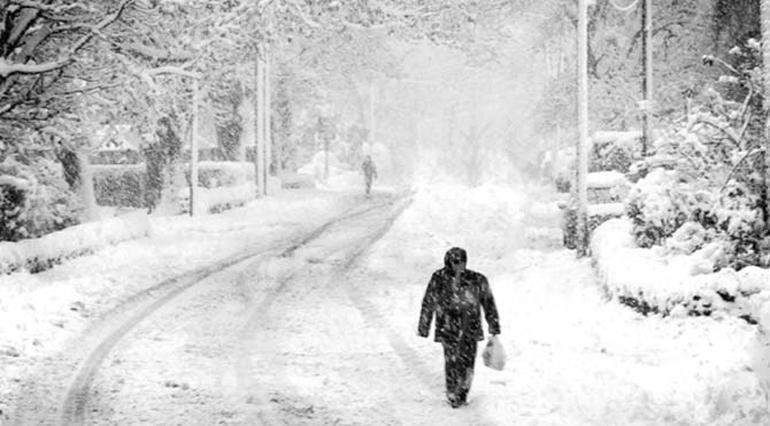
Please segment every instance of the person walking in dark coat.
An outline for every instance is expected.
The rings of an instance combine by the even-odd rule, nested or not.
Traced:
[[[472,383],[477,346],[477,342],[484,339],[480,311],[482,307],[490,335],[500,335],[499,318],[493,296],[487,280],[483,274],[466,269],[467,253],[463,248],[454,247],[446,252],[444,259],[444,267],[434,272],[428,284],[422,303],[418,329],[418,336],[428,337],[432,319],[435,313],[434,340],[443,345],[445,364],[446,395],[451,406],[457,408],[465,404]]]
[[[369,198],[373,180],[377,178],[377,171],[373,161],[370,155],[366,155],[364,162],[362,164],[362,170],[364,174],[365,182],[365,195]]]

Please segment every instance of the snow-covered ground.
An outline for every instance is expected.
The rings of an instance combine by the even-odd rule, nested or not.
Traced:
[[[416,338],[421,358],[414,361],[429,365],[434,375],[440,376],[441,346],[414,336],[419,305],[431,269],[439,267],[445,249],[456,244],[468,248],[469,267],[487,274],[496,298],[502,321],[502,341],[508,349],[509,363],[502,373],[478,366],[468,409],[452,413],[442,404],[438,377],[434,377],[433,393],[404,396],[423,401],[426,416],[415,423],[431,423],[474,424],[481,418],[497,424],[543,423],[548,424],[759,424],[770,421],[765,398],[754,374],[749,369],[755,328],[736,318],[677,318],[645,317],[603,297],[588,260],[576,260],[573,252],[557,247],[561,239],[548,232],[534,233],[535,240],[526,240],[526,229],[556,227],[556,211],[546,189],[532,187],[524,192],[485,186],[469,193],[450,189],[421,195],[367,258],[367,289],[381,311],[409,343]]]
[[[96,383],[150,401],[176,400],[172,413],[184,413],[183,404],[195,405],[195,415],[210,408],[206,418],[226,423],[244,421],[238,410],[248,407],[280,407],[284,422],[310,424],[767,424],[770,420],[764,392],[749,366],[756,328],[733,317],[644,317],[604,297],[589,262],[560,247],[556,196],[543,187],[486,185],[475,189],[435,184],[418,190],[410,207],[398,218],[388,232],[349,267],[344,267],[348,250],[343,230],[302,250],[297,256],[309,269],[279,293],[252,288],[265,278],[282,276],[300,263],[241,266],[232,275],[251,284],[211,281],[206,291],[192,296],[190,309],[182,315],[162,314],[164,318],[197,318],[177,325],[164,320],[143,325],[145,333],[110,361],[111,370]],[[368,202],[342,192],[316,192],[264,200],[214,217],[155,219],[153,237],[115,246],[36,275],[16,274],[0,278],[0,348],[9,344],[20,356],[1,355],[0,406],[5,416],[17,382],[30,372],[31,363],[60,349],[65,340],[83,331],[87,323],[126,297],[165,278],[252,247],[280,240],[288,231],[311,228],[351,204]],[[443,396],[443,360],[440,345],[416,335],[420,302],[431,272],[441,266],[444,252],[451,246],[463,246],[469,253],[468,267],[488,275],[502,319],[501,339],[510,357],[502,373],[484,367],[479,357],[469,406],[456,411],[448,407]],[[223,319],[244,317],[240,293],[245,287],[274,301],[270,312],[258,313],[264,302],[256,302],[250,323],[259,335],[238,343],[247,346],[249,368],[229,369],[234,343],[221,341],[234,333]],[[241,381],[255,380],[263,393],[227,407],[206,405],[212,395],[218,397]],[[132,411],[130,405],[110,407],[123,416],[146,415],[141,406]],[[168,377],[172,355],[184,354],[173,367],[183,378]],[[127,404],[125,399],[104,395],[102,403]],[[131,391],[129,385],[136,382],[160,384]],[[267,372],[252,379],[236,374],[245,371]],[[155,358],[143,366],[131,363],[141,356]],[[161,421],[159,417],[128,418],[132,422]],[[366,235],[367,222],[349,234]],[[216,297],[221,288],[242,289]],[[214,374],[215,381],[196,380]]]
[[[92,254],[77,258],[38,274],[23,272],[0,276],[0,420],[7,420],[13,406],[17,387],[37,363],[61,350],[68,339],[76,337],[103,315],[129,297],[169,278],[258,247],[267,247],[287,240],[287,236],[308,231],[348,208],[368,202],[361,195],[301,190],[285,192],[276,196],[251,202],[247,206],[219,214],[192,218],[185,216],[150,218],[151,234],[146,237],[112,246],[104,247]],[[113,225],[120,226],[122,222],[117,220]]]

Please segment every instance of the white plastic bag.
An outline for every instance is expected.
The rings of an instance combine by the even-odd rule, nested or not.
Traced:
[[[506,362],[506,354],[502,345],[497,336],[493,335],[489,339],[482,355],[485,366],[497,370],[503,370]]]

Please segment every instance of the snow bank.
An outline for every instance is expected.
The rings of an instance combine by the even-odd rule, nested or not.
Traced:
[[[35,239],[24,240],[17,242],[0,242],[0,274],[7,274],[24,269],[34,272],[46,269],[53,265],[66,259],[95,251],[106,246],[148,235],[151,229],[146,214],[142,213],[134,213],[96,222],[87,223],[70,227]]]
[[[737,271],[731,268],[725,268],[713,274],[715,253],[719,249],[713,245],[708,245],[690,254],[667,254],[664,248],[645,249],[637,247],[631,234],[632,225],[628,219],[611,219],[598,227],[594,232],[591,242],[591,250],[596,270],[608,294],[644,311],[660,312],[666,315],[710,315],[715,312],[723,312],[753,320],[762,319],[765,301],[770,299],[770,271],[756,267],[747,267]]]

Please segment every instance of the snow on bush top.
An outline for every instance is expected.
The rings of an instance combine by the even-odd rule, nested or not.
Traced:
[[[28,183],[26,180],[9,175],[0,175],[0,185],[13,187],[18,190],[23,190],[27,188]]]
[[[600,203],[598,204],[587,204],[587,214],[590,216],[622,216],[625,211],[625,203]]]
[[[615,171],[602,171],[598,172],[587,173],[586,183],[589,188],[607,188],[624,185],[628,185],[628,181],[622,173]]]
[[[642,136],[641,131],[596,131],[591,138],[592,143],[599,144],[613,143],[620,144],[626,144],[631,143],[636,144]]]

